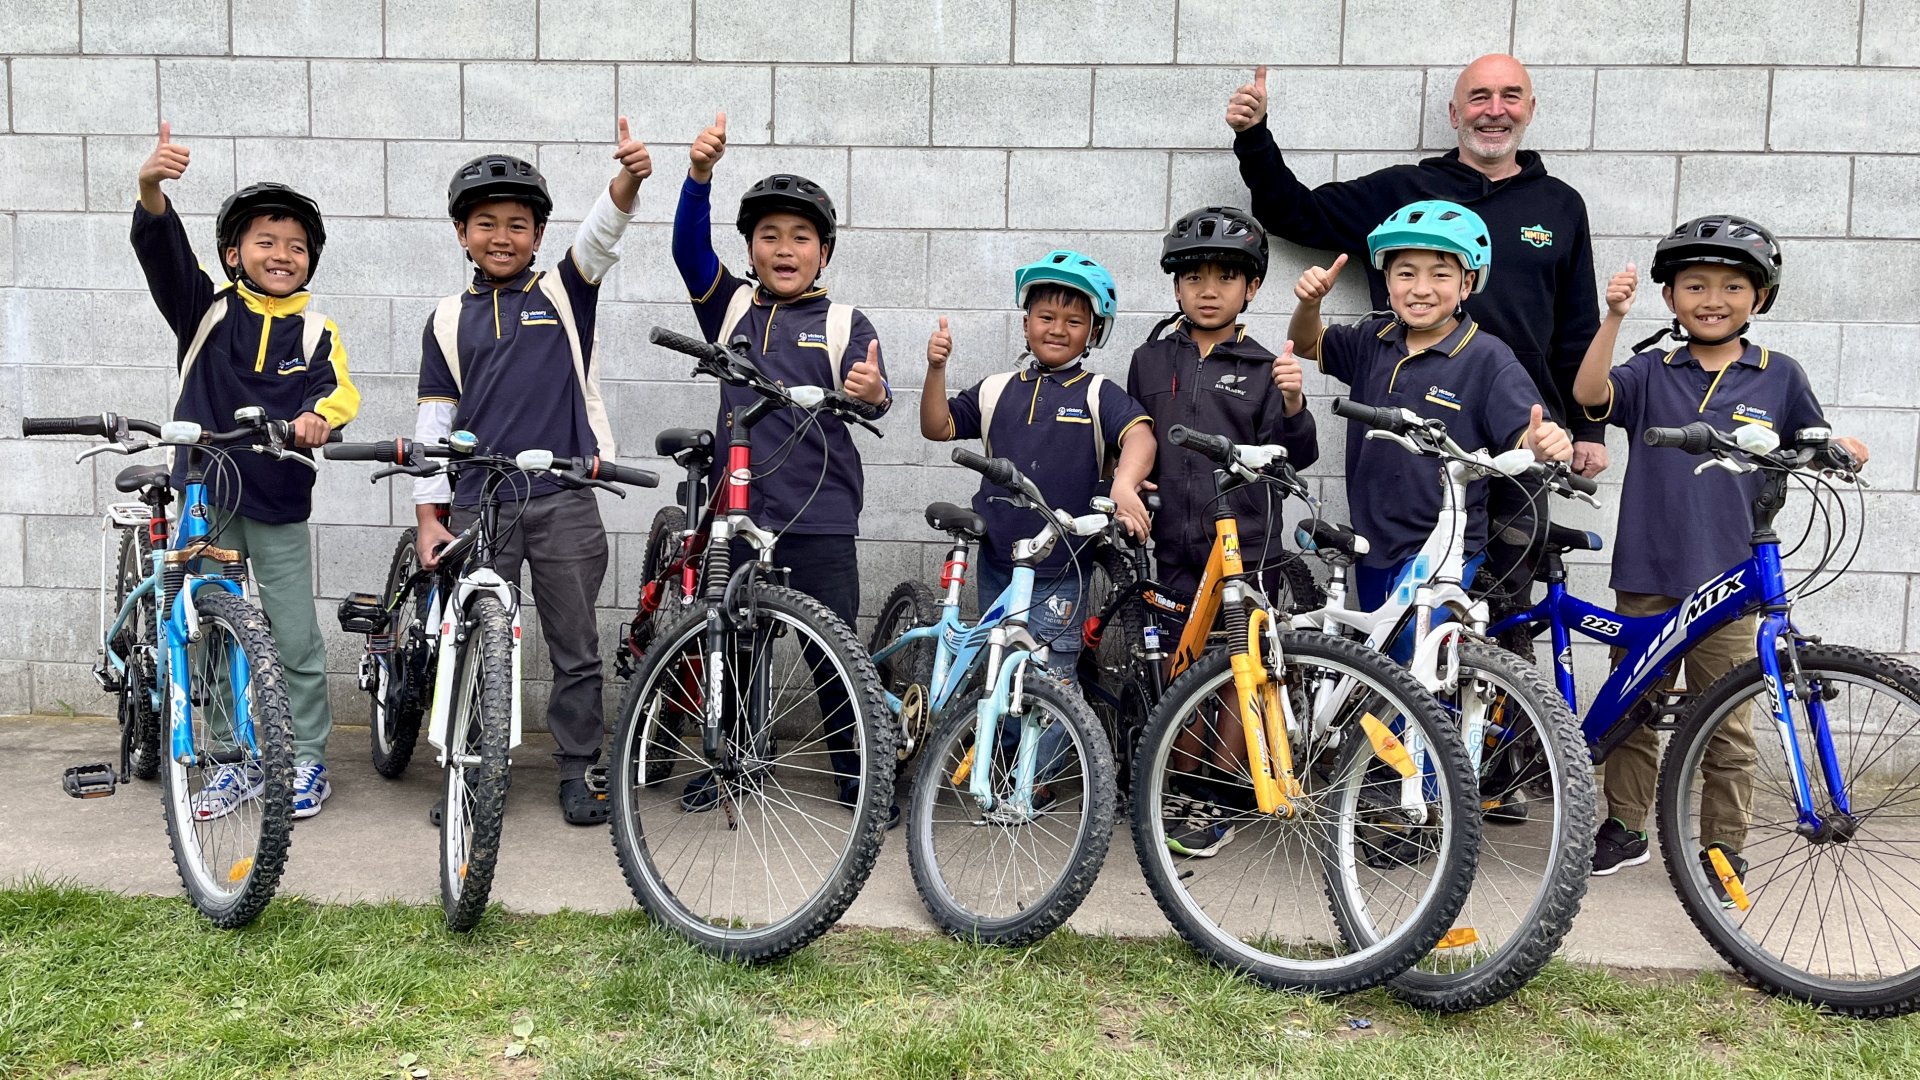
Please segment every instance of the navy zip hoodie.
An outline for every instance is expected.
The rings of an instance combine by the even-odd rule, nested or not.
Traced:
[[[1472,317],[1510,347],[1533,380],[1549,412],[1579,441],[1604,442],[1604,425],[1588,421],[1574,405],[1572,382],[1600,322],[1587,212],[1581,196],[1569,184],[1549,175],[1538,153],[1524,150],[1517,157],[1520,173],[1496,182],[1459,160],[1459,151],[1309,189],[1291,173],[1265,121],[1235,136],[1234,149],[1255,217],[1272,233],[1296,244],[1343,253],[1366,268],[1374,310],[1390,309],[1384,275],[1370,266],[1365,237],[1396,209],[1422,199],[1446,199],[1472,208],[1487,224],[1494,248],[1489,290],[1472,295],[1465,306]]]
[[[1310,408],[1285,417],[1282,395],[1273,383],[1271,369],[1275,354],[1239,329],[1235,337],[1202,354],[1181,320],[1175,320],[1163,335],[1151,337],[1134,351],[1126,390],[1151,416],[1159,447],[1152,475],[1163,505],[1152,526],[1156,555],[1162,562],[1203,567],[1210,553],[1216,509],[1215,463],[1198,452],[1172,444],[1167,436],[1175,424],[1226,437],[1238,444],[1281,444],[1295,469],[1305,469],[1318,459],[1317,430]],[[1278,494],[1268,487],[1251,487],[1230,495],[1228,503],[1237,514],[1243,557],[1271,562],[1282,552],[1281,530],[1271,530],[1269,518],[1279,517]]]

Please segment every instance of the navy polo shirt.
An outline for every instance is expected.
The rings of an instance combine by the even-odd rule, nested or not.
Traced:
[[[1827,426],[1803,367],[1785,355],[1747,343],[1739,359],[1715,373],[1703,369],[1687,347],[1640,352],[1610,371],[1610,402],[1587,410],[1588,417],[1627,429],[1633,441],[1620,500],[1611,585],[1616,590],[1684,598],[1696,587],[1750,557],[1752,527],[1751,502],[1765,479],[1757,472],[1738,477],[1717,467],[1693,474],[1706,459],[1674,448],[1644,446],[1639,436],[1648,428],[1704,421],[1725,432],[1745,423],[1762,424],[1791,444],[1800,428]]]
[[[1118,461],[1120,439],[1137,423],[1151,423],[1144,409],[1112,378],[1105,380],[1098,401],[1090,405],[1087,392],[1093,376],[1077,361],[1049,370],[1035,361],[1006,385],[996,407],[990,441],[993,455],[1011,460],[1037,487],[1054,508],[1076,516],[1089,512],[1089,502],[1103,486],[1093,438],[1091,407],[1097,409],[1109,461]],[[1011,569],[1013,542],[1036,535],[1044,523],[1039,514],[992,498],[1010,493],[983,480],[972,504],[988,525],[981,557],[1003,571]],[[980,384],[976,384],[949,400],[953,439],[981,438]],[[1077,555],[1084,542],[1058,542],[1038,569],[1062,568]]]
[[[1515,447],[1525,436],[1532,408],[1540,394],[1510,349],[1468,316],[1441,342],[1414,354],[1407,351],[1404,326],[1396,319],[1372,318],[1354,326],[1326,325],[1319,346],[1320,370],[1350,386],[1352,400],[1372,406],[1396,406],[1445,423],[1450,436],[1466,450],[1488,449],[1496,453]],[[1438,520],[1442,504],[1443,465],[1434,458],[1415,455],[1388,441],[1365,439],[1365,426],[1349,422],[1346,446],[1346,479],[1353,527],[1371,543],[1363,565],[1388,568],[1417,553]],[[1486,540],[1485,478],[1468,485],[1468,552],[1477,551]]]

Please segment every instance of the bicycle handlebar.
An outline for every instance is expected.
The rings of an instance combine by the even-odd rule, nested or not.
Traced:
[[[822,396],[818,402],[810,405],[796,400],[793,391],[767,376],[744,354],[732,348],[694,338],[656,325],[649,330],[649,340],[656,345],[696,358],[696,374],[709,374],[728,384],[742,387],[781,404],[800,409],[825,409],[845,421],[855,423],[878,437],[885,436],[866,414],[875,406],[852,398],[839,390],[829,387],[819,388]]]
[[[1365,405],[1343,397],[1336,397],[1331,405],[1334,414],[1370,427],[1398,433],[1407,433],[1413,426],[1400,409]]]
[[[1649,447],[1665,447],[1678,449],[1690,454],[1698,455],[1707,453],[1719,443],[1718,432],[1709,424],[1702,422],[1694,422],[1681,427],[1650,427],[1645,430],[1643,440]]]
[[[721,362],[728,351],[721,346],[695,338],[655,325],[649,332],[649,340],[654,344],[709,362]]]
[[[341,443],[328,446],[323,453],[329,460],[368,461],[390,464],[412,462],[415,458],[415,445],[412,440],[401,438],[375,443]]]
[[[1024,479],[1013,464],[1005,458],[988,458],[965,448],[955,448],[950,456],[954,462],[980,474],[991,483],[1013,490],[1019,490],[1018,482]]]
[[[111,414],[102,414],[89,417],[56,418],[50,417],[24,417],[21,422],[21,432],[24,437],[71,435],[110,437],[115,429],[110,422]],[[153,425],[154,430],[150,434],[158,434],[157,425]]]
[[[1224,466],[1231,465],[1234,460],[1234,450],[1232,441],[1222,436],[1196,431],[1184,425],[1175,424],[1168,432],[1169,442],[1193,450]]]

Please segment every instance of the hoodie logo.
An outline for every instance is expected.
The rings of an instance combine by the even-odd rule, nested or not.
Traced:
[[[308,367],[307,361],[303,356],[296,355],[279,361],[276,371],[280,375],[290,375],[305,372]]]
[[[1537,248],[1544,248],[1552,245],[1553,239],[1553,232],[1538,224],[1521,228],[1521,239]]]
[[[1213,390],[1229,393],[1242,397],[1246,397],[1246,391],[1240,387],[1247,380],[1248,376],[1228,373],[1221,375]]]

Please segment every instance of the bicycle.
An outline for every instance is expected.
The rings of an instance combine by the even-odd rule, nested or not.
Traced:
[[[687,591],[688,601],[648,613],[658,617],[622,701],[609,772],[613,841],[626,881],[652,919],[712,954],[749,962],[767,961],[801,948],[831,926],[852,902],[873,867],[893,806],[894,742],[872,663],[852,630],[822,604],[780,584],[785,572],[774,564],[776,535],[755,524],[746,511],[754,467],[750,428],[774,409],[793,407],[807,411],[798,433],[827,413],[874,430],[863,405],[819,387],[782,387],[739,352],[655,327],[650,340],[696,359],[695,373],[753,390],[760,399],[731,413],[725,480],[695,527],[681,536],[677,568],[653,566]],[[752,555],[734,565],[735,540],[743,542]],[[661,787],[678,773],[688,780],[678,791]]]
[[[1700,467],[1762,475],[1752,503],[1752,557],[1707,581],[1669,613],[1628,617],[1570,595],[1562,557],[1568,550],[1600,550],[1595,535],[1552,525],[1542,571],[1548,586],[1541,603],[1492,627],[1551,633],[1556,682],[1568,705],[1578,708],[1570,645],[1573,632],[1615,647],[1622,656],[1583,714],[1583,735],[1597,763],[1643,724],[1672,733],[1660,770],[1656,817],[1662,855],[1683,909],[1714,949],[1751,984],[1780,995],[1859,1017],[1888,1017],[1920,1008],[1920,946],[1906,925],[1913,910],[1913,880],[1902,867],[1920,834],[1911,824],[1916,772],[1895,751],[1920,731],[1920,670],[1885,655],[1821,642],[1792,621],[1792,597],[1824,570],[1832,552],[1799,584],[1788,586],[1774,524],[1792,480],[1831,487],[1834,480],[1861,485],[1852,456],[1830,444],[1827,429],[1802,429],[1789,446],[1762,425],[1745,424],[1735,435],[1696,422],[1680,428],[1649,428],[1645,443],[1707,457]],[[1679,660],[1713,633],[1757,613],[1756,657],[1705,688],[1676,693],[1664,689]],[[1730,774],[1708,752],[1719,733],[1758,715],[1772,721],[1780,750]],[[1745,830],[1745,839],[1709,834],[1702,820],[1730,816],[1702,797],[1708,785],[1744,785],[1755,805],[1719,830]]]
[[[80,454],[77,462],[102,453],[137,454],[165,445],[186,452],[182,509],[172,525],[167,513],[174,486],[169,466],[129,466],[115,477],[115,488],[141,501],[110,506],[103,525],[120,534],[112,600],[103,575],[101,645],[94,672],[103,689],[117,696],[121,768],[99,762],[66,769],[61,781],[67,794],[80,799],[114,795],[121,776],[160,777],[167,832],[177,870],[192,905],[215,926],[234,929],[254,921],[275,893],[291,843],[293,766],[291,711],[282,669],[264,615],[246,599],[246,565],[238,551],[219,547],[207,494],[209,461],[217,471],[231,447],[241,446],[277,459],[314,463],[291,449],[290,426],[253,406],[235,411],[236,429],[210,433],[192,421],[157,423],[106,413],[94,417],[22,419],[23,436],[85,435],[109,440]]]
[[[1595,793],[1591,765],[1572,712],[1532,667],[1487,640],[1488,605],[1467,593],[1469,571],[1479,560],[1467,558],[1468,484],[1481,477],[1547,477],[1591,499],[1592,481],[1535,462],[1531,450],[1468,452],[1448,436],[1445,425],[1403,409],[1371,407],[1336,397],[1333,413],[1371,428],[1366,437],[1390,440],[1409,452],[1440,460],[1441,510],[1427,539],[1380,606],[1368,612],[1350,608],[1352,567],[1368,552],[1368,544],[1349,528],[1313,518],[1298,523],[1297,541],[1333,567],[1326,607],[1293,616],[1295,629],[1358,639],[1384,654],[1412,628],[1413,652],[1406,665],[1422,686],[1446,705],[1467,748],[1485,821],[1478,872],[1462,913],[1431,954],[1391,983],[1394,994],[1422,1007],[1450,1011],[1478,1008],[1513,994],[1543,968],[1570,929],[1585,895],[1593,852]]]
[[[1457,915],[1472,884],[1481,829],[1467,753],[1438,704],[1402,667],[1352,641],[1288,629],[1260,592],[1242,561],[1235,513],[1228,500],[1217,502],[1214,545],[1172,663],[1180,671],[1149,718],[1138,749],[1130,815],[1138,858],[1154,898],[1181,936],[1210,959],[1272,987],[1329,993],[1366,989],[1400,974],[1428,953]],[[1221,494],[1261,482],[1285,486],[1284,453],[1277,447],[1237,446],[1222,438],[1176,426],[1168,438],[1215,460]],[[1225,625],[1224,647],[1206,650],[1216,618]]]
[[[344,443],[327,449],[329,459],[383,463],[370,482],[397,475],[420,477],[477,470],[485,472],[475,522],[443,547],[434,570],[419,568],[412,529],[405,531],[394,553],[385,595],[355,593],[341,601],[337,615],[343,632],[366,634],[358,684],[374,698],[374,760],[382,775],[397,776],[410,757],[422,709],[426,712],[428,740],[446,774],[444,800],[439,807],[440,888],[445,925],[458,932],[473,929],[485,912],[499,853],[512,751],[522,743],[520,606],[515,588],[492,567],[495,551],[511,524],[501,526],[501,489],[522,473],[545,473],[567,488],[597,488],[625,495],[617,485],[652,487],[658,482],[654,473],[594,459],[557,458],[550,450],[530,449],[511,457],[482,451],[472,432],[454,431],[441,446],[421,446],[406,438],[374,443]]]
[[[970,626],[960,614],[970,545],[985,538],[986,524],[978,513],[940,501],[926,507],[927,524],[953,538],[941,578],[939,614],[884,641],[890,623],[884,614],[875,631],[874,665],[909,680],[898,693],[885,687],[885,700],[908,746],[924,739],[929,750],[918,757],[907,815],[909,865],[918,893],[939,927],[962,940],[1009,946],[1029,944],[1056,930],[1079,907],[1103,866],[1116,810],[1112,756],[1098,721],[1073,689],[1043,669],[1049,643],[1035,639],[1028,626],[1037,568],[1061,539],[1094,535],[1109,527],[1112,507],[1076,518],[1048,505],[1041,491],[1009,461],[955,448],[951,459],[1011,493],[1009,502],[1038,514],[1045,521],[1037,535],[1014,542],[1011,581]],[[926,586],[906,581],[890,597],[887,608],[918,602]]]

